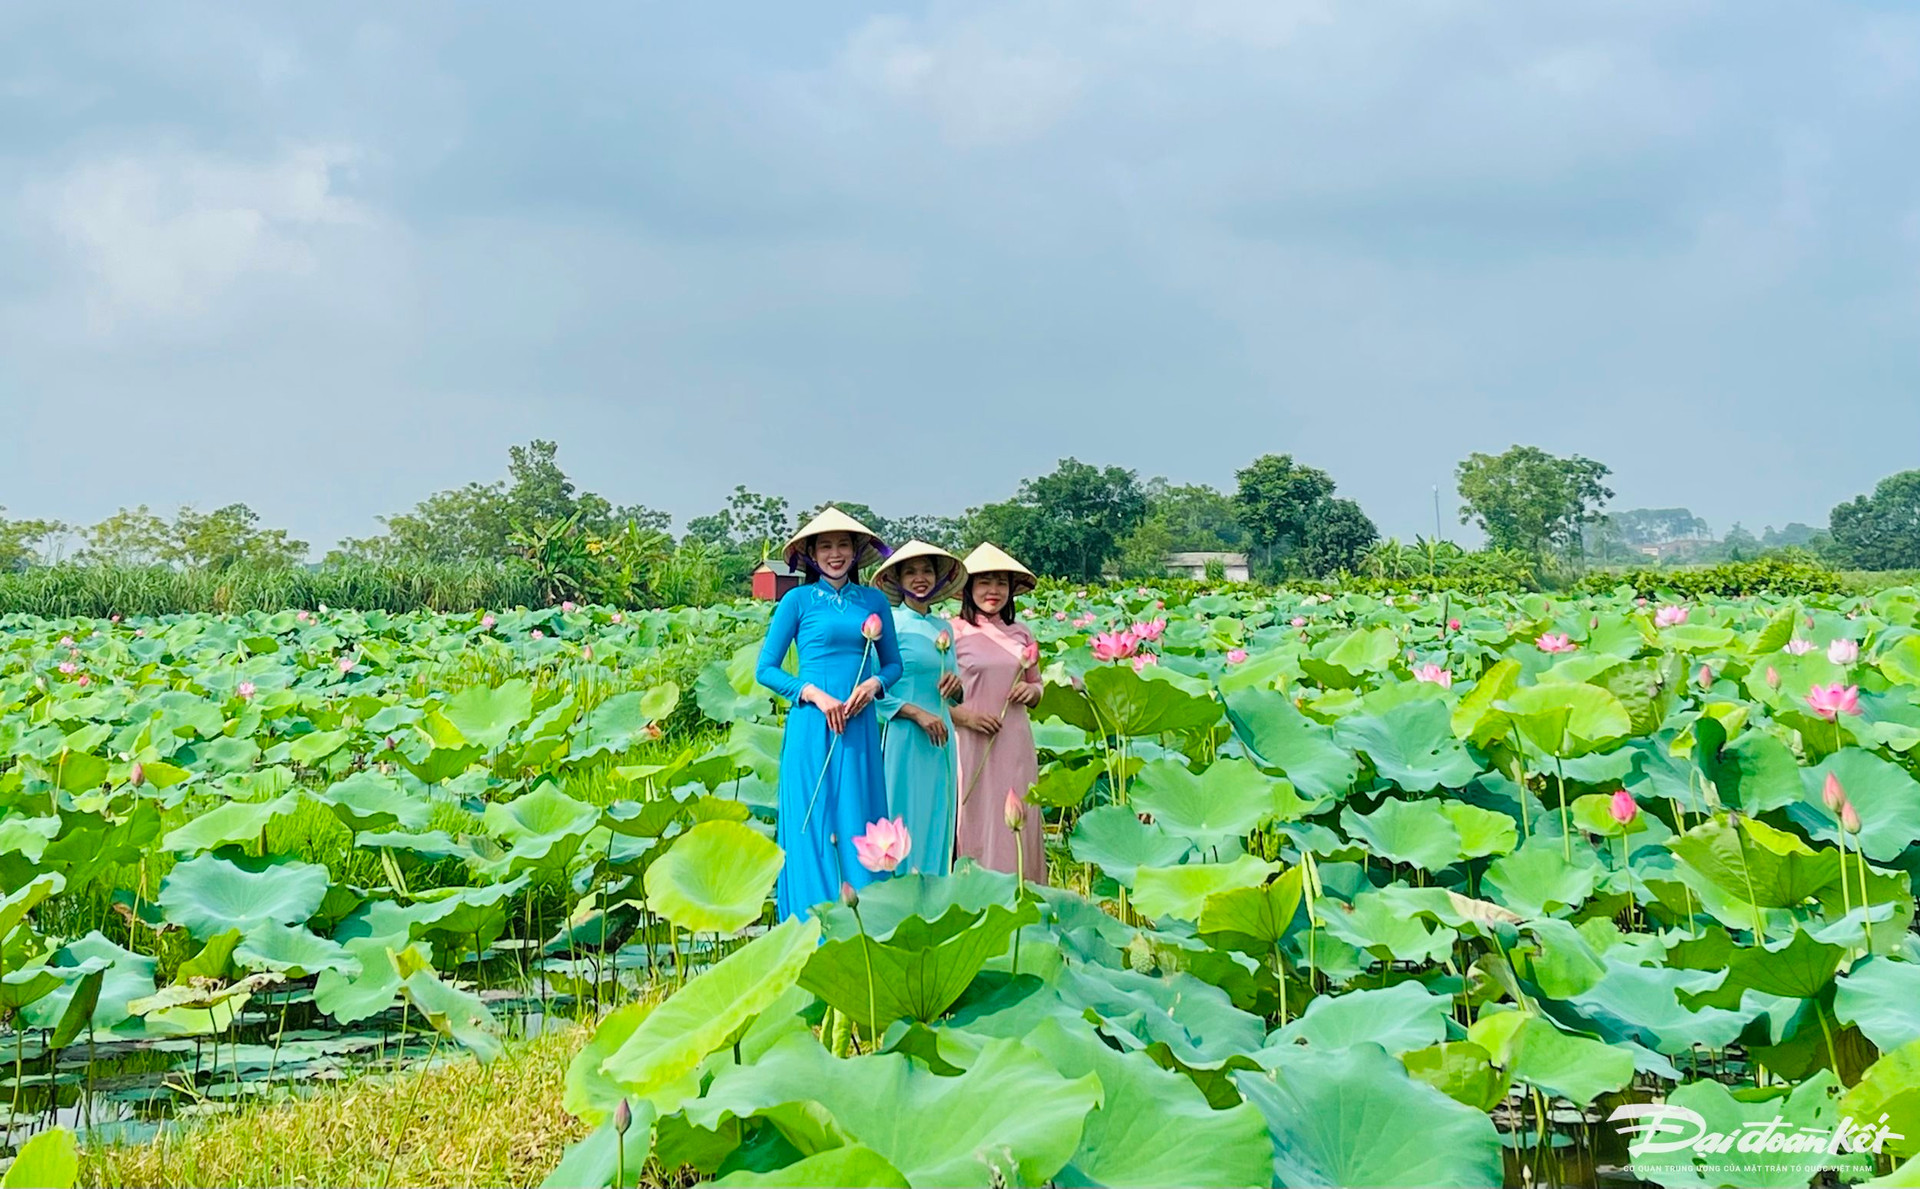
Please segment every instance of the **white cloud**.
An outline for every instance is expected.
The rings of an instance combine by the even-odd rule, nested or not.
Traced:
[[[1082,70],[1072,59],[1045,47],[1012,47],[982,27],[962,27],[945,36],[933,34],[895,16],[870,19],[849,39],[843,65],[855,80],[930,114],[951,141],[965,145],[1014,144],[1040,135],[1070,113],[1082,89]]]
[[[77,275],[89,320],[96,330],[106,330],[126,318],[189,319],[202,314],[243,280],[259,276],[302,277],[315,271],[325,249],[320,236],[331,228],[371,226],[372,213],[339,190],[340,178],[355,154],[332,145],[293,146],[264,161],[246,161],[178,150],[116,156],[84,162],[55,178],[30,186],[25,203],[29,216],[50,236]]]

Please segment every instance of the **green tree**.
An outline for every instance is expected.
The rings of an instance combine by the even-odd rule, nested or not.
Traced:
[[[1920,568],[1920,470],[1906,470],[1879,480],[1871,496],[1861,496],[1836,506],[1831,512],[1830,523],[1833,552],[1843,563],[1860,569],[1881,570]]]
[[[125,566],[158,565],[166,562],[173,547],[172,528],[164,518],[152,512],[147,505],[143,504],[134,509],[120,508],[111,516],[83,530],[82,535],[85,545],[77,559],[94,564]]]
[[[1038,573],[1087,580],[1098,579],[1107,562],[1119,555],[1119,541],[1132,531],[1146,514],[1145,497],[1135,472],[1116,466],[1101,468],[1067,457],[1050,474],[1023,481],[1013,500],[969,512],[968,535],[972,543],[992,539]]]
[[[1576,455],[1569,458],[1556,457],[1536,447],[1516,445],[1496,456],[1476,452],[1457,465],[1456,485],[1463,504],[1460,520],[1479,524],[1493,547],[1518,550],[1536,556],[1572,551],[1583,526],[1594,521],[1613,493],[1602,482],[1611,472],[1604,464]]]
[[[69,531],[70,527],[58,521],[34,519],[26,520],[10,520],[4,516],[5,507],[0,507],[0,572],[8,572],[50,562],[56,540]]]
[[[1376,526],[1355,501],[1345,498],[1328,498],[1318,502],[1309,510],[1298,555],[1301,568],[1311,576],[1321,578],[1358,571],[1362,561],[1378,539]]]
[[[910,540],[922,540],[958,554],[965,549],[966,526],[963,518],[922,514],[917,514],[888,521],[887,529],[889,545],[896,546]]]
[[[1119,543],[1119,572],[1121,577],[1131,580],[1146,580],[1164,578],[1167,572],[1166,556],[1178,550],[1178,542],[1166,517],[1152,514]]]
[[[1266,454],[1235,473],[1237,486],[1233,501],[1238,520],[1249,540],[1262,552],[1265,571],[1274,572],[1277,553],[1282,556],[1301,539],[1311,509],[1335,491],[1335,482],[1325,471],[1295,463],[1290,454]]]
[[[788,501],[783,497],[768,496],[751,492],[743,485],[738,485],[730,498],[726,509],[732,537],[741,552],[751,555],[756,563],[772,555],[797,526],[792,518]]]
[[[193,569],[223,569],[239,565],[261,568],[288,568],[305,560],[308,543],[291,538],[286,529],[258,529],[258,515],[244,503],[234,503],[203,515],[190,507],[181,508],[173,523],[167,559]]]

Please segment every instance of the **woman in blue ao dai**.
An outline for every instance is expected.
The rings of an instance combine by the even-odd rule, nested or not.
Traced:
[[[902,659],[902,677],[877,704],[884,724],[882,742],[890,814],[904,822],[913,844],[901,869],[929,875],[946,875],[951,871],[957,797],[957,766],[947,702],[960,696],[961,682],[951,660],[952,635],[945,617],[933,613],[930,607],[955,595],[967,576],[959,560],[939,547],[917,540],[900,547],[874,575],[872,584],[896,604],[892,613]]]
[[[880,559],[882,546],[874,532],[831,507],[808,523],[786,546],[787,562],[808,577],[778,602],[758,659],[757,681],[792,703],[785,726],[778,790],[776,838],[785,858],[776,886],[777,914],[782,921],[836,897],[843,882],[859,888],[875,878],[860,862],[853,842],[870,823],[887,816],[878,716],[872,704],[900,678],[901,666],[891,610],[882,594],[858,582],[858,565]],[[798,673],[788,673],[782,666],[790,648],[798,646]]]

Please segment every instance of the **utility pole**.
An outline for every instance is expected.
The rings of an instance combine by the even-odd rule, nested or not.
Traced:
[[[1436,531],[1435,540],[1438,541],[1442,538],[1440,504],[1440,498],[1438,492],[1438,484],[1433,486],[1434,511]]]

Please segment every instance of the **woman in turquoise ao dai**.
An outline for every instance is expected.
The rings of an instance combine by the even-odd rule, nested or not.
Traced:
[[[902,677],[877,704],[884,725],[882,743],[890,815],[903,820],[913,844],[901,869],[929,875],[946,875],[951,871],[957,796],[957,766],[947,701],[960,695],[961,682],[951,662],[952,638],[948,622],[929,608],[955,595],[967,577],[959,559],[934,545],[915,540],[899,548],[873,576],[873,585],[895,603],[892,615],[902,659]]]
[[[858,565],[880,559],[882,547],[874,532],[831,507],[809,522],[786,546],[787,563],[808,577],[779,601],[758,659],[757,681],[792,703],[785,725],[778,787],[776,840],[785,858],[776,886],[777,914],[782,921],[838,896],[842,882],[859,888],[876,876],[861,864],[853,840],[887,814],[878,717],[873,705],[901,675],[901,664],[890,608],[882,594],[858,582]],[[798,674],[782,668],[790,647],[798,646]],[[877,631],[863,632],[870,619]]]

